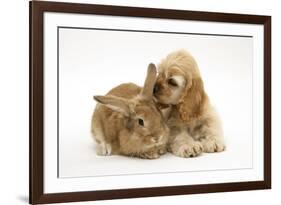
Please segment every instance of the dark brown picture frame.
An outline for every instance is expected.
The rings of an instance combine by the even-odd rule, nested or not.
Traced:
[[[191,11],[127,7],[111,6],[84,4],[68,3],[29,1],[30,17],[30,60],[30,130],[30,190],[29,195],[31,204],[84,201],[127,198],[146,197],[170,195],[175,195],[233,191],[249,190],[260,189],[271,189],[271,16],[248,15]],[[254,24],[258,24],[263,25],[264,31],[264,163],[264,181],[259,181],[196,185],[142,188],[113,190],[63,193],[45,194],[43,190],[43,147],[43,105],[43,99],[44,95],[43,86],[44,77],[43,70],[43,12],[79,13],[116,16],[139,17],[165,19],[174,19],[191,20],[213,22],[220,22]]]

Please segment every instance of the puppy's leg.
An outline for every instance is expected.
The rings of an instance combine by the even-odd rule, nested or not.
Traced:
[[[185,158],[189,157],[193,157],[197,156],[201,154],[203,150],[202,144],[198,141],[193,140],[193,139],[188,133],[182,132],[181,133],[173,137],[172,138],[169,143],[168,145],[168,149],[169,151],[177,156],[181,157],[185,157]]]
[[[198,140],[202,143],[203,147],[203,151],[209,153],[217,152],[221,152],[224,151],[226,146],[225,145],[223,137],[223,133],[220,124],[219,124],[215,122],[211,123],[201,124],[200,129],[195,132],[194,136],[198,136],[194,138]]]
[[[208,135],[202,138],[200,138],[200,142],[202,143],[203,147],[203,151],[207,153],[220,152],[221,152],[225,150],[225,144],[223,140],[219,137],[216,136],[211,133],[208,134]]]

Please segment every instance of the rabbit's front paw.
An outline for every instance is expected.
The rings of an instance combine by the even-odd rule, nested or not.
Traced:
[[[161,147],[163,148],[159,148],[158,153],[158,154],[163,155],[167,153],[167,151],[166,147]]]
[[[155,152],[144,152],[146,153],[141,153],[140,156],[140,158],[147,159],[156,159],[160,157],[159,153]]]
[[[203,152],[203,147],[201,143],[197,141],[194,141],[194,142],[181,145],[178,149],[173,152],[176,155],[180,157],[188,158],[189,157],[195,157],[199,155]]]
[[[96,151],[97,155],[104,156],[106,156],[111,155],[112,149],[111,145],[107,143],[101,143],[97,145],[97,149]]]

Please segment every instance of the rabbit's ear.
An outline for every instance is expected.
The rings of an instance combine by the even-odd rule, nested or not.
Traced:
[[[106,95],[108,96],[94,96],[94,99],[98,102],[115,111],[119,112],[128,117],[129,115],[130,117],[130,110],[129,105],[127,100],[123,98],[110,95]]]
[[[141,94],[142,97],[147,99],[152,98],[154,85],[155,85],[156,79],[157,74],[156,67],[153,63],[150,63],[147,70],[147,74],[146,78]]]

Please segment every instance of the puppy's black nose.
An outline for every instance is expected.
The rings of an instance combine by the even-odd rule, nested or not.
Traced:
[[[159,88],[159,87],[156,83],[153,90],[153,94],[156,94],[158,92]]]

